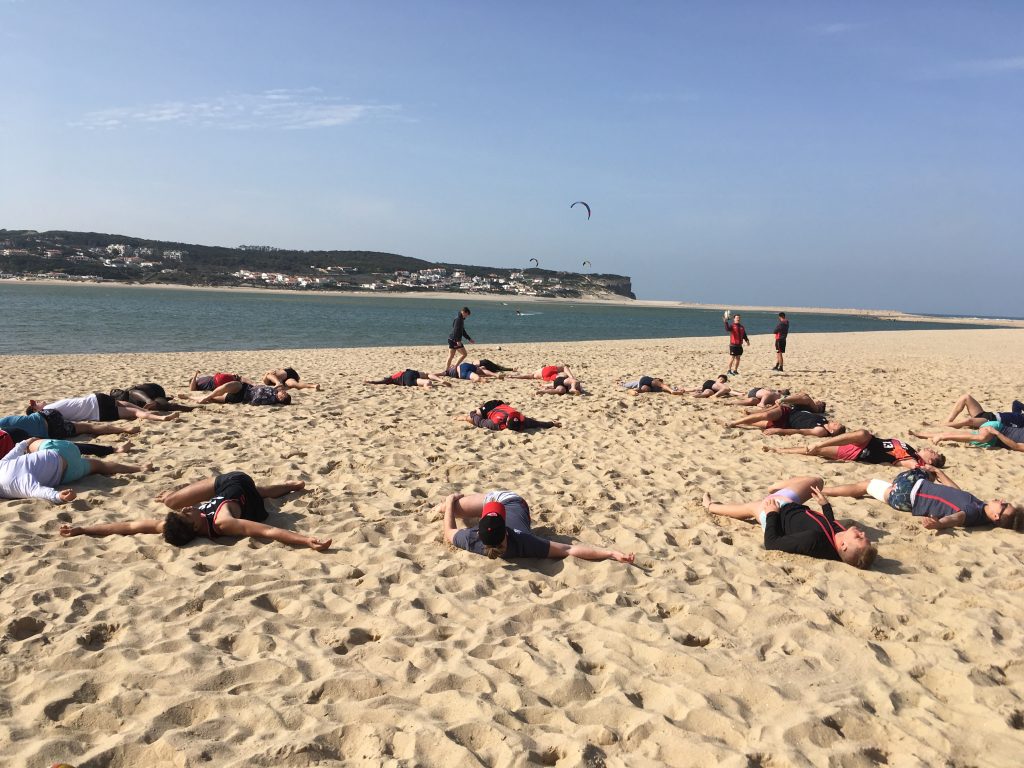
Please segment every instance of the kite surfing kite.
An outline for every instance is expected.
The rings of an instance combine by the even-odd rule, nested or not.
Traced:
[[[591,209],[588,203],[581,201],[577,201],[572,203],[570,207],[571,209],[577,205],[581,205],[585,207],[587,214],[588,221],[591,216]]]
[[[592,266],[591,262],[588,260],[584,260],[582,266],[589,271],[589,270]]]
[[[529,261],[535,266],[533,267],[539,268],[539,262],[536,258],[531,258]]]

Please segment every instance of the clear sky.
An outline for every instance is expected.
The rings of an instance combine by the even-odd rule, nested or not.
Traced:
[[[598,272],[630,274],[638,297],[731,304],[844,306],[1024,316],[1018,294],[1024,271],[1024,2],[971,0],[699,2],[400,0],[273,2],[266,0],[0,0],[0,227],[86,230],[207,244],[388,251],[429,260],[514,267],[536,257],[545,268],[578,270],[587,258]],[[593,219],[569,205],[577,199],[591,203]]]

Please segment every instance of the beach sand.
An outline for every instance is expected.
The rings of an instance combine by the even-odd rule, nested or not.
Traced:
[[[699,504],[704,489],[721,500],[756,498],[774,479],[816,473],[831,481],[895,476],[895,470],[762,452],[762,446],[807,443],[722,427],[739,410],[722,403],[659,395],[633,396],[616,388],[617,380],[651,373],[691,387],[727,367],[724,338],[469,347],[470,353],[528,369],[559,360],[570,363],[594,395],[584,398],[532,397],[533,381],[506,381],[429,391],[361,384],[401,368],[439,369],[447,350],[439,347],[182,354],[7,357],[0,413],[21,412],[28,396],[53,399],[152,379],[182,393],[194,367],[255,375],[284,362],[326,389],[296,393],[291,408],[212,406],[169,424],[144,424],[132,456],[157,468],[144,477],[86,478],[76,501],[58,508],[38,500],[1,501],[0,760],[4,765],[151,766],[519,766],[1019,765],[1024,741],[1024,608],[1020,595],[1024,536],[1003,530],[928,532],[913,519],[872,500],[837,499],[836,516],[859,521],[879,543],[880,561],[872,571],[763,550],[760,527],[708,515]],[[824,396],[838,419],[888,438],[943,418],[958,393],[972,390],[990,409],[1005,409],[1021,388],[1024,335],[1012,330],[951,330],[791,336],[786,374],[774,374],[770,337],[753,337],[736,387],[773,384]],[[263,480],[303,479],[308,489],[270,503],[276,523],[335,540],[328,554],[245,540],[171,547],[157,537],[59,538],[61,519],[83,524],[161,515],[157,493],[234,468]],[[577,560],[503,563],[448,548],[434,506],[449,492],[512,488],[528,498],[539,534],[637,552],[637,566]],[[1024,453],[948,448],[949,474],[976,495],[1024,501]],[[473,429],[450,418],[498,396],[536,417],[560,419],[564,428],[527,436]]]

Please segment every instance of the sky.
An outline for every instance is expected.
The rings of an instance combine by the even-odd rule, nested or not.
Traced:
[[[267,0],[0,0],[0,228],[85,230],[212,245],[385,251],[433,261],[515,267],[537,258],[544,268],[579,271],[588,259],[594,271],[630,275],[638,298],[732,304],[882,308],[935,313],[1024,316],[1017,294],[1024,271],[1024,3],[973,1],[842,2],[527,0],[511,3],[441,0],[271,2]],[[571,202],[588,201],[592,219]]]

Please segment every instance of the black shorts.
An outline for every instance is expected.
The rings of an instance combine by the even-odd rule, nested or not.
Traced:
[[[241,388],[237,392],[231,393],[225,395],[225,403],[236,404],[244,402],[247,392],[252,389],[251,385],[243,384]]]
[[[258,522],[263,522],[268,516],[264,503],[251,477],[242,471],[233,471],[218,476],[215,480],[214,495],[223,497],[236,501],[242,508],[242,519]]]
[[[781,353],[785,353],[786,349],[786,338],[780,338],[775,340],[775,350]]]
[[[74,423],[66,419],[59,411],[51,410],[45,410],[41,412],[47,423],[47,429],[48,437],[54,439],[68,439],[75,436],[77,431]]]
[[[743,344],[729,344],[729,352],[731,356],[742,356],[743,352]]]
[[[401,386],[417,386],[417,382],[419,378],[427,378],[425,375],[421,377],[419,371],[411,369],[406,369],[402,374],[397,383]]]
[[[711,390],[716,382],[715,380],[707,380],[703,382],[701,389],[702,391]]]
[[[449,349],[456,350],[460,349],[464,349],[464,345],[462,344],[461,340],[457,340],[449,338],[448,343]]]
[[[285,368],[286,381],[292,379],[296,381],[300,381],[300,377],[298,373],[292,368]]]
[[[109,395],[99,392],[95,393],[98,402],[99,418],[100,421],[113,421],[119,419],[117,401]]]
[[[977,418],[982,418],[988,421],[999,421],[995,413],[986,411],[983,411],[979,413]]]

